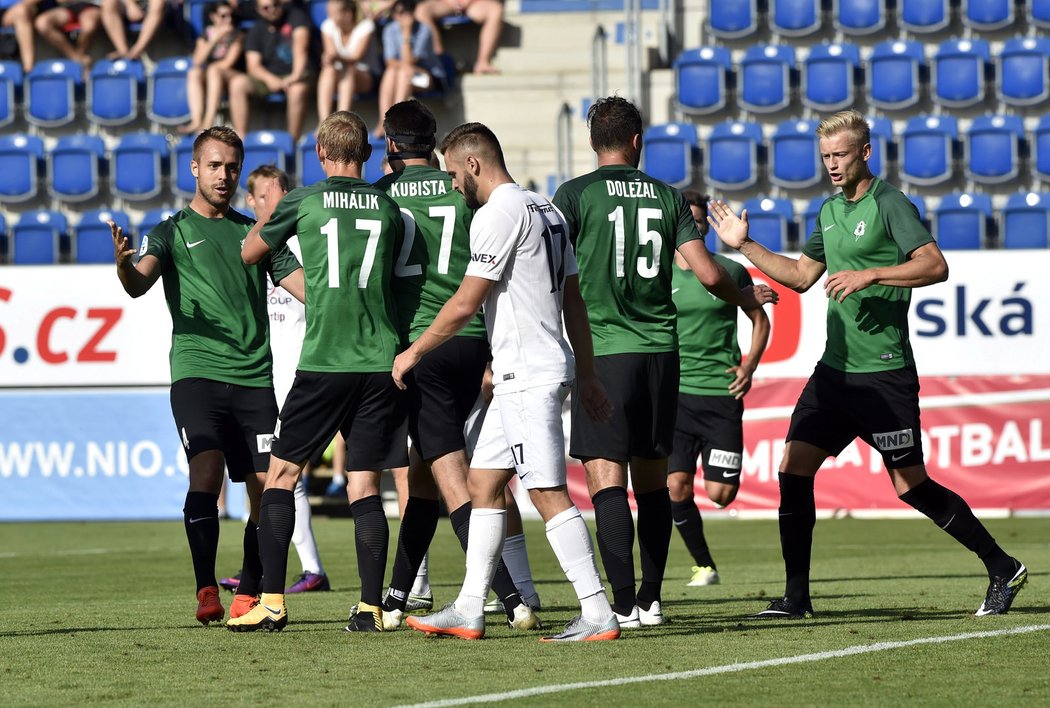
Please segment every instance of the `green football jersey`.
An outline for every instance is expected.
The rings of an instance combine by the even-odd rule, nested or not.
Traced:
[[[725,371],[740,364],[741,358],[737,335],[738,307],[711,294],[697,279],[691,270],[673,267],[672,295],[677,309],[677,328],[680,346],[680,391],[694,395],[711,396],[733,396],[728,387],[735,377]],[[745,267],[736,261],[717,254],[713,258],[725,268],[740,289],[753,285],[753,280]]]
[[[293,236],[298,235],[304,271],[306,295],[306,332],[298,369],[303,371],[362,373],[390,371],[400,343],[391,291],[396,246],[403,238],[404,226],[397,204],[363,180],[345,177],[331,177],[320,182],[293,190],[280,201],[260,236],[272,249],[281,247]]]
[[[579,282],[590,320],[596,355],[670,352],[677,348],[676,313],[671,294],[673,253],[680,244],[701,237],[694,223],[688,206],[678,191],[628,165],[605,166],[562,185],[552,200],[567,221],[579,266]]]
[[[802,250],[806,256],[826,264],[828,275],[841,271],[893,266],[905,262],[909,253],[933,240],[910,200],[896,188],[876,178],[863,196],[851,203],[840,193],[826,200],[821,207],[814,230]],[[826,348],[821,360],[826,365],[837,370],[854,373],[885,371],[899,369],[914,363],[909,337],[908,313],[912,289],[873,284],[862,291],[850,295],[842,302],[828,299]]]
[[[470,225],[473,214],[462,195],[453,189],[451,177],[445,172],[428,166],[412,165],[399,172],[384,176],[374,186],[387,194],[399,205],[405,224],[404,242],[400,245],[394,268],[394,291],[400,334],[409,342],[414,341],[436,317],[442,307],[458,289],[470,259]],[[483,317],[479,313],[458,335],[483,339],[486,335]]]
[[[259,265],[247,266],[241,261],[241,245],[255,221],[231,209],[225,218],[209,219],[187,207],[154,228],[142,239],[139,256],[152,255],[159,259],[164,291],[173,326],[170,360],[172,382],[195,377],[253,387],[272,386],[272,364],[269,342],[269,322],[266,302],[268,270],[278,282],[300,266],[288,249],[277,250]]]

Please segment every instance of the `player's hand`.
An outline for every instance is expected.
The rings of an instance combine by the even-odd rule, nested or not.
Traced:
[[[595,422],[606,422],[612,417],[613,406],[602,383],[597,376],[592,375],[577,378],[577,393],[586,412]]]
[[[128,238],[123,236],[122,229],[113,220],[106,221],[110,227],[113,240],[115,261],[118,268],[124,267],[125,264],[130,262],[130,258],[134,255],[135,250],[130,247]]]
[[[748,239],[749,225],[746,210],[743,210],[740,216],[736,215],[724,200],[711,200],[708,205],[709,214],[707,218],[708,222],[725,245],[738,251]]]
[[[493,376],[491,366],[489,363],[486,367],[481,384],[481,393],[483,402],[487,405],[492,401],[494,389]]]
[[[408,347],[410,348],[395,357],[391,374],[395,384],[400,390],[405,390],[407,387],[403,379],[408,373],[418,362],[420,357],[416,355],[415,351],[413,347]]]
[[[257,208],[256,213],[256,218],[257,222],[265,223],[268,222],[276,206],[287,193],[278,179],[270,179],[266,189],[263,194],[263,199],[256,201]]]
[[[825,282],[825,292],[828,298],[841,302],[849,295],[867,288],[875,280],[870,270],[858,271],[842,270],[828,276]]]
[[[741,307],[746,310],[758,308],[765,304],[769,303],[776,305],[779,300],[779,293],[767,284],[755,284],[741,289],[741,295],[744,302]]]
[[[741,399],[750,389],[752,385],[753,370],[743,365],[726,368],[726,373],[732,374],[735,378],[728,386],[729,391],[733,394],[736,399]]]

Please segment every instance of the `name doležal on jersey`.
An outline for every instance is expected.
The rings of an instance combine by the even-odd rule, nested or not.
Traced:
[[[379,198],[377,194],[346,192],[338,191],[340,192],[323,192],[323,208],[328,209],[336,208],[343,209],[360,209],[379,210]]]
[[[612,180],[607,180],[606,184],[609,196],[623,197],[628,198],[643,198],[656,199],[655,188],[652,182],[632,181],[628,182]]]
[[[448,193],[446,182],[441,180],[420,180],[418,181],[404,181],[394,182],[389,185],[389,192],[391,196],[395,198],[404,197],[423,197],[443,195]]]

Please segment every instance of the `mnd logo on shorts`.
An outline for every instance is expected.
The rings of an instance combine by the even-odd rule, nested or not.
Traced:
[[[709,465],[715,467],[720,467],[730,469],[741,469],[742,454],[718,449],[711,449],[709,456]]]
[[[912,447],[914,443],[914,436],[911,429],[905,429],[903,430],[874,434],[875,447],[881,451],[901,450]]]
[[[274,436],[273,434],[260,434],[256,436],[257,440],[257,452],[262,453],[270,452],[272,443]]]

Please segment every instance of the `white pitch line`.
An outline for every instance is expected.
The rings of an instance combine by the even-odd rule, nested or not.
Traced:
[[[497,702],[584,689],[609,687],[648,682],[681,680],[713,675],[794,664],[819,661],[923,645],[1011,635],[1050,630],[1050,624],[1017,627],[1009,629],[975,632],[939,637],[929,637],[903,641],[887,642],[849,647],[840,650],[807,654],[766,660],[740,663],[679,672],[544,686],[505,692],[446,699],[402,706],[397,708],[441,708],[468,704]]]

